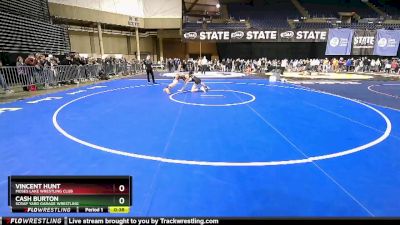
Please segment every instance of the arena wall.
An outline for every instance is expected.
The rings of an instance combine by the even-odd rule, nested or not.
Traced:
[[[136,40],[134,36],[128,36],[107,34],[103,34],[103,39],[104,53],[110,55],[122,55],[127,58],[133,58],[137,51],[136,44]],[[71,46],[72,51],[87,55],[93,57],[100,57],[100,49],[99,45],[98,34],[91,32],[69,31]],[[146,37],[140,38],[140,49],[142,55],[150,54],[156,58],[159,54],[159,50],[157,44],[157,37]]]
[[[83,7],[80,5],[72,5],[62,4],[57,1],[55,2],[49,2],[49,10],[51,15],[59,18],[63,18],[73,20],[85,21],[92,22],[97,22],[105,24],[125,26],[129,26],[130,15],[126,15],[114,12],[111,10],[106,11],[98,10],[98,8],[91,8]],[[166,12],[159,10],[157,11],[161,14],[158,16],[156,15],[156,11],[150,13],[151,17],[137,17],[139,24],[139,28],[152,29],[175,29],[180,28],[182,23],[181,16],[177,17],[176,16],[172,17],[173,13],[170,17],[166,17]]]

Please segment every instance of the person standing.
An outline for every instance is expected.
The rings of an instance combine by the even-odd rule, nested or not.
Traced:
[[[205,74],[205,72],[207,68],[208,62],[206,57],[205,55],[201,61],[201,70],[202,74]]]
[[[351,72],[352,60],[351,58],[348,58],[345,65],[346,65],[346,72]]]
[[[377,71],[375,72],[381,72],[382,66],[381,68],[382,64],[381,66],[381,60],[378,58],[375,63],[375,64],[377,68],[376,69]]]
[[[144,64],[146,68],[147,78],[149,84],[150,82],[150,78],[149,76],[151,73],[152,79],[153,84],[156,84],[155,80],[152,66],[152,62],[150,58],[150,56],[149,54],[146,58],[146,61],[145,59]]]

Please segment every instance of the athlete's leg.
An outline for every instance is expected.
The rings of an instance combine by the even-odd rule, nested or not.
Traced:
[[[150,70],[150,72],[152,79],[153,84],[157,83],[155,81],[153,70]],[[148,78],[148,80],[149,80],[149,79]]]
[[[176,79],[174,79],[165,89],[164,87],[164,91],[168,94],[172,94],[171,93],[172,88],[173,88],[178,84],[178,80]]]
[[[148,82],[150,83],[150,77],[149,76],[151,72],[150,70],[146,69],[147,77]]]
[[[204,88],[207,92],[210,88],[203,82],[202,81],[200,85],[203,87],[204,87]]]
[[[197,92],[199,90],[196,83],[193,83],[191,90],[191,92]]]

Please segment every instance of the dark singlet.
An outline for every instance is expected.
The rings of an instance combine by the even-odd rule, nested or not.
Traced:
[[[196,84],[200,84],[201,83],[201,79],[195,76],[193,76],[191,77],[194,83]]]

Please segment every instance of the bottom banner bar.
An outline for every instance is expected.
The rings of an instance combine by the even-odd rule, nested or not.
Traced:
[[[157,217],[134,218],[132,217],[109,217],[107,218],[97,217],[21,217],[0,217],[0,225],[6,225],[10,224],[17,225],[78,225],[92,224],[113,225],[159,225],[182,224],[204,225],[237,224],[249,225],[250,224],[293,224],[297,225],[302,224],[311,224],[320,225],[321,223],[344,224],[358,224],[362,225],[370,223],[385,224],[399,224],[400,219],[396,218],[397,219],[382,218],[378,219],[374,218],[344,219],[312,218],[297,219],[275,218],[268,218],[264,219],[254,218],[203,218]]]

